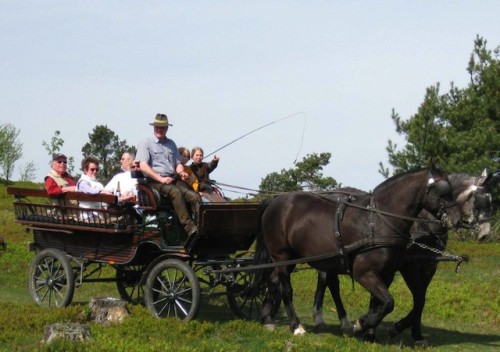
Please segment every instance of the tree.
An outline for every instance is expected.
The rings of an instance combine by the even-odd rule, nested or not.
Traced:
[[[35,179],[36,175],[36,171],[37,169],[34,163],[35,162],[30,162],[19,168],[20,176],[20,181],[25,182],[32,181]]]
[[[437,162],[449,173],[461,172],[479,174],[485,167],[492,171],[497,170],[500,153],[500,75],[499,46],[492,52],[486,48],[487,41],[478,36],[474,43],[474,48],[470,58],[467,70],[470,76],[470,83],[466,88],[460,89],[452,84],[450,90],[441,96],[439,83],[426,89],[424,100],[415,115],[405,121],[393,110],[391,117],[395,124],[397,133],[403,136],[407,143],[399,151],[396,144],[389,140],[387,150],[394,174],[413,169],[427,166],[430,160]],[[388,178],[389,170],[380,163],[380,173]]]
[[[120,170],[120,158],[122,153],[126,151],[135,151],[135,148],[128,146],[126,140],[120,140],[116,134],[105,125],[99,125],[94,128],[92,133],[89,136],[89,142],[82,147],[82,152],[84,157],[91,156],[97,157],[100,161],[100,171],[98,177],[100,181],[104,182]]]
[[[295,164],[295,167],[288,170],[282,169],[280,173],[274,172],[263,178],[259,187],[260,191],[264,193],[269,192],[285,192],[302,190],[317,191],[325,191],[332,190],[337,184],[336,180],[331,177],[323,177],[322,173],[323,167],[329,164],[331,153],[324,153],[318,154],[314,153],[308,155],[301,161]]]
[[[56,130],[53,137],[51,138],[50,142],[42,141],[42,146],[44,146],[47,151],[50,158],[49,160],[52,160],[52,155],[61,151],[62,146],[64,145],[64,141],[60,136],[60,131]],[[69,158],[68,156],[68,163],[67,172],[70,174],[74,173],[73,172],[75,167],[74,163],[74,159],[71,155]],[[51,163],[50,161],[49,164]]]
[[[18,138],[20,131],[14,125],[10,124],[2,124],[0,127],[0,175],[4,176],[7,182],[8,182],[14,170],[15,162],[19,160],[23,155],[22,150],[23,145],[19,142]]]

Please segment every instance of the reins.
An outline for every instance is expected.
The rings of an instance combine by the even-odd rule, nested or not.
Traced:
[[[409,217],[388,212],[372,207],[366,207],[362,206],[338,199],[337,200],[329,198],[324,194],[343,194],[348,196],[367,195],[370,193],[359,192],[355,192],[347,191],[339,189],[339,190],[326,191],[322,192],[309,192],[331,203],[340,204],[344,204],[344,205],[362,210],[371,212],[408,221],[422,221],[432,223],[440,223],[440,221],[438,220],[425,219]],[[244,187],[227,184],[214,181],[210,180],[209,182],[216,185],[221,186],[237,189],[253,192],[259,194],[264,194],[276,196],[287,193],[289,192],[268,191],[264,191],[252,189]]]
[[[386,216],[414,222],[415,221],[421,221],[431,223],[440,223],[440,221],[436,219],[435,220],[410,217],[392,213],[381,210],[370,205],[370,206],[366,207],[351,203],[347,201],[339,200],[334,200],[320,194],[315,193],[321,198],[332,203],[342,204],[348,207],[351,207],[370,212]],[[370,196],[373,197],[372,193]],[[345,193],[348,194],[350,193]]]

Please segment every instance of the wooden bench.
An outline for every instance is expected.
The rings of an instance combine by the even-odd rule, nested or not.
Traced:
[[[86,230],[90,228],[96,232],[131,232],[135,220],[133,208],[118,204],[117,197],[113,195],[102,194],[92,195],[79,192],[69,192],[57,197],[52,197],[48,195],[45,189],[33,189],[14,187],[7,187],[7,193],[15,197],[13,204],[16,221],[33,228],[40,227],[44,229],[51,228],[58,230]],[[102,208],[84,208],[72,205],[72,201],[82,201],[97,202],[102,204]]]

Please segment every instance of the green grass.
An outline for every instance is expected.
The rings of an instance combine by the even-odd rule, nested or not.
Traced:
[[[328,328],[326,332],[314,333],[312,327],[312,307],[316,276],[313,270],[299,270],[292,277],[294,288],[294,303],[302,322],[309,333],[301,337],[292,336],[288,328],[288,320],[282,310],[278,315],[276,332],[266,331],[258,322],[249,322],[235,319],[223,296],[204,299],[197,319],[187,323],[169,319],[156,319],[142,306],[127,306],[131,314],[122,325],[106,326],[90,323],[92,340],[82,343],[58,342],[48,345],[42,343],[44,326],[57,322],[78,322],[87,323],[88,303],[92,297],[119,297],[114,283],[87,283],[76,289],[72,304],[66,308],[48,310],[37,306],[31,299],[27,286],[29,266],[35,254],[27,250],[27,245],[32,239],[32,235],[26,232],[23,227],[14,223],[11,201],[0,186],[0,235],[4,236],[8,245],[7,252],[0,252],[0,351],[195,351],[412,351],[413,342],[408,331],[388,341],[386,332],[390,325],[405,315],[411,307],[411,294],[398,274],[390,290],[396,301],[395,311],[387,316],[377,331],[378,343],[372,344],[342,336],[335,308],[329,295],[325,298],[324,313]],[[447,251],[457,254],[468,254],[471,262],[463,264],[457,274],[454,263],[442,263],[429,289],[423,320],[423,335],[433,344],[432,351],[497,351],[500,347],[500,242],[479,243],[451,240]],[[365,290],[345,276],[341,278],[341,289],[345,305],[352,320],[365,313],[367,309],[369,296]],[[109,267],[105,274],[114,275]]]

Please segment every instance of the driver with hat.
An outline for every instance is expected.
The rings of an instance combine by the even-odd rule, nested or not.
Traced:
[[[177,187],[174,183],[178,177],[184,179],[188,177],[185,171],[175,142],[166,136],[169,125],[170,126],[167,115],[158,113],[150,125],[154,127],[154,135],[143,140],[138,144],[136,156],[136,161],[140,162],[140,169],[147,177],[147,181],[150,186],[158,190],[161,196],[171,199],[175,211],[188,236],[192,236],[198,234],[198,229],[196,224],[186,208],[186,201],[190,206],[192,214],[196,220],[200,204],[201,198],[196,192]]]

